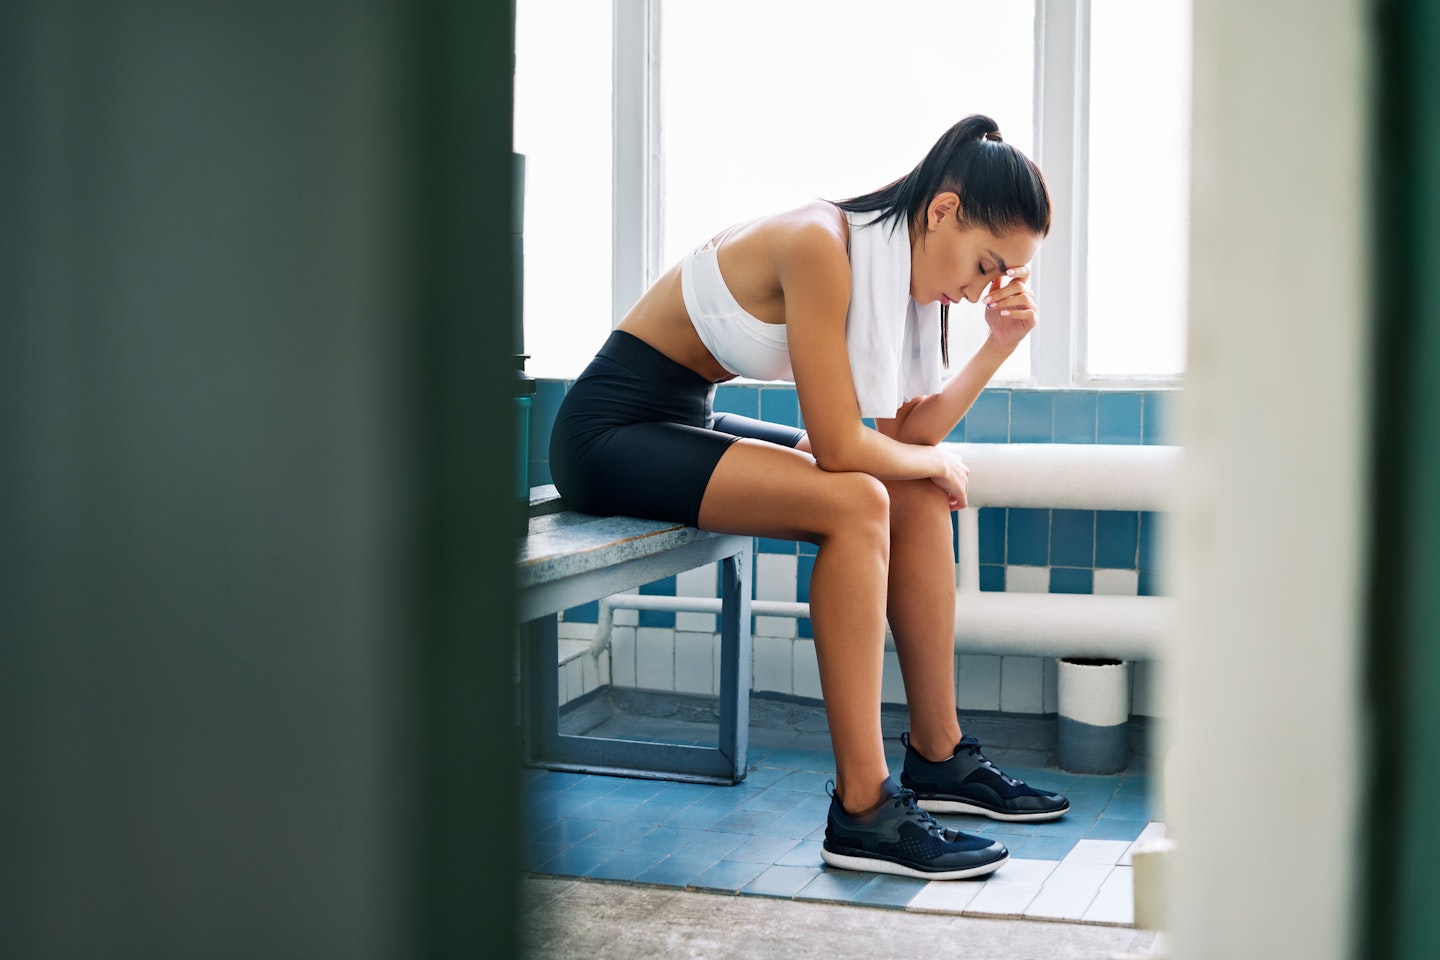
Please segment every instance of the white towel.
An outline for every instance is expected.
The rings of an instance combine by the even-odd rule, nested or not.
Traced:
[[[941,386],[939,302],[920,306],[910,296],[911,251],[908,232],[903,222],[875,223],[875,213],[846,213],[850,228],[851,297],[846,320],[846,340],[854,385],[862,417],[890,418],[902,404],[916,397],[937,392]]]

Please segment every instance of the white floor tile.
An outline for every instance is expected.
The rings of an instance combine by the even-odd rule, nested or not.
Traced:
[[[1037,918],[1079,921],[1096,897],[1096,891],[1092,889],[1057,887],[1046,885],[1024,910],[1025,918]]]
[[[1115,867],[1109,864],[1091,863],[1071,861],[1067,859],[1056,867],[1043,883],[1046,888],[1087,889],[1093,894],[1099,890]]]
[[[1119,924],[1134,924],[1134,910],[1132,897],[1120,893],[1109,892],[1098,895],[1081,917],[1084,922]]]
[[[977,881],[934,881],[927,884],[909,903],[906,908],[908,911],[959,914],[971,903],[984,887],[984,883]]]
[[[987,880],[987,885],[998,884],[1039,888],[1058,865],[1056,861],[1012,858]]]
[[[963,912],[967,916],[1023,917],[1025,910],[1040,892],[1040,887],[1002,883],[993,880],[984,884],[983,888],[970,902]]]
[[[1142,831],[1139,837],[1129,846],[1119,862],[1121,865],[1128,866],[1132,864],[1134,851],[1141,844],[1150,840],[1166,837],[1166,827],[1163,822],[1151,821]]]
[[[1065,858],[1065,862],[1116,865],[1131,847],[1131,841],[1120,841],[1081,839]]]

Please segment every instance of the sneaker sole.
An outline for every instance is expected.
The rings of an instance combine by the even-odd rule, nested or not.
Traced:
[[[916,803],[921,809],[931,813],[968,814],[983,816],[990,819],[1009,822],[1033,822],[1057,819],[1070,811],[1068,806],[1059,810],[1013,813],[997,811],[964,801],[917,798]]]
[[[851,855],[834,852],[822,847],[821,855],[824,862],[833,867],[857,871],[880,873],[929,880],[957,880],[982,876],[992,873],[1008,862],[1009,856],[1008,852],[997,860],[973,867],[942,871],[932,871],[909,867],[899,863],[866,855]]]

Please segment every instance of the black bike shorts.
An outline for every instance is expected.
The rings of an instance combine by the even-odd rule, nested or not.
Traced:
[[[624,515],[696,525],[703,495],[716,465],[730,444],[744,436],[794,448],[805,431],[728,413],[713,414],[714,384],[630,334],[615,330],[563,399],[552,428],[550,451],[551,474],[559,492],[572,508],[597,515]]]

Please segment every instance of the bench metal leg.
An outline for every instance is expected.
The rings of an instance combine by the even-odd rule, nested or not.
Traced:
[[[746,774],[748,743],[748,706],[751,649],[750,582],[751,548],[721,560],[721,663],[718,746],[708,747],[560,734],[558,726],[558,629],[555,615],[541,617],[521,625],[524,743],[524,754],[528,763],[552,769],[626,776],[727,784],[739,782]]]

